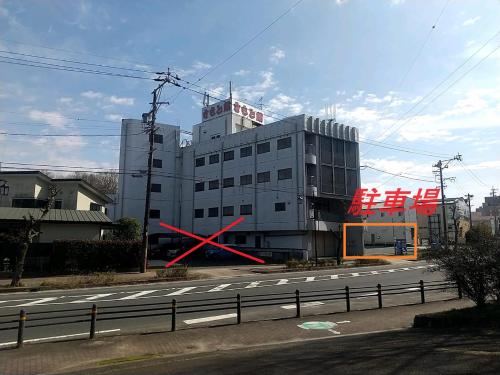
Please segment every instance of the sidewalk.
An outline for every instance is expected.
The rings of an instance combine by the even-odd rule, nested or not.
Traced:
[[[273,344],[296,342],[371,332],[409,328],[416,314],[448,310],[472,305],[464,299],[444,302],[434,302],[409,306],[390,307],[379,310],[354,311],[349,313],[330,314],[279,320],[255,322],[245,322],[240,325],[219,325],[218,327],[196,328],[170,332],[101,337],[97,336],[95,340],[79,340],[40,344],[27,344],[21,349],[8,349],[0,350],[0,375],[28,375],[52,373],[61,373],[66,371],[91,368],[133,359],[132,356],[165,357],[187,354],[202,353],[239,348],[245,348]],[[325,329],[302,329],[297,325],[307,322],[318,322],[316,321],[338,323]],[[105,363],[99,363],[105,360],[112,360]]]

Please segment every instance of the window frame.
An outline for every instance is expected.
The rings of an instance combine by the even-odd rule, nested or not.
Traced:
[[[292,137],[290,136],[283,138],[277,140],[277,150],[281,150],[289,148],[293,147],[292,146]],[[283,142],[285,142],[285,145],[283,145]]]

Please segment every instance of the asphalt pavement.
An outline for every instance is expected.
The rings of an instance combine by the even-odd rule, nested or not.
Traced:
[[[353,291],[357,288],[370,288],[352,296],[351,310],[377,308],[376,284],[380,283],[383,289],[394,285],[416,283],[422,279],[425,283],[444,280],[440,272],[429,272],[429,266],[424,262],[399,261],[389,265],[317,271],[259,274],[214,280],[203,280],[92,288],[85,289],[4,294],[0,295],[0,322],[10,322],[14,328],[20,310],[24,309],[28,315],[24,337],[27,342],[87,337],[89,330],[88,313],[93,303],[98,306],[97,335],[122,333],[163,331],[170,329],[170,318],[165,310],[175,297],[178,306],[177,325],[178,329],[234,323],[236,318],[236,293],[242,295],[242,320],[247,321],[289,317],[295,315],[294,295],[296,288],[302,293],[313,291],[336,290],[349,286]],[[346,311],[345,300],[317,301],[313,298],[307,298],[302,304],[302,314],[309,315]],[[418,303],[421,297],[417,287],[408,286],[406,294],[384,294],[384,306]],[[0,330],[0,348],[11,345],[16,341],[17,330]],[[427,301],[440,300],[457,296],[455,292],[430,291],[425,293]],[[260,297],[283,301],[275,305],[254,307],[245,300]],[[195,308],[183,308],[183,306],[195,306],[210,303],[215,305],[226,301],[226,306],[194,312]],[[52,325],[46,327],[44,317],[59,316],[57,320],[51,320]],[[82,320],[76,323],[67,323],[75,320]],[[2,327],[7,327],[10,323],[5,323]]]

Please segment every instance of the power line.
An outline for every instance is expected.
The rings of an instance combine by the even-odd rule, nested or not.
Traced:
[[[227,62],[255,40],[269,29],[284,17],[302,2],[304,0],[297,0],[292,6],[288,8],[264,28],[257,33],[255,35],[245,42],[232,53],[227,57],[214,66],[195,81],[199,82],[214,71]],[[184,90],[180,90],[173,96],[169,100],[172,104],[182,92]]]
[[[20,136],[43,137],[123,137],[128,135],[116,134],[45,134],[23,133],[18,133],[0,132],[0,135],[15,136]],[[144,133],[134,133],[132,134],[127,134],[130,135],[139,135]]]
[[[488,185],[481,180],[471,169],[467,167],[463,161],[460,161],[460,164],[464,170],[466,170],[472,177],[472,178],[480,184],[486,187],[489,187],[489,185]]]
[[[395,176],[396,177],[414,180],[428,182],[434,182],[436,181],[418,178],[407,176],[401,174],[397,174],[383,170],[373,167],[366,165],[364,167],[377,171],[391,175]]]

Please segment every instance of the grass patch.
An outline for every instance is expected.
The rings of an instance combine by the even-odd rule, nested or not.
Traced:
[[[51,280],[43,281],[39,286],[54,288],[67,289],[71,289],[80,287],[93,286],[105,286],[112,285],[116,282],[116,277],[114,273],[106,272],[101,273],[97,273],[81,276],[75,276],[63,281],[59,280]]]
[[[474,307],[459,309],[455,309],[447,311],[429,314],[424,314],[415,316],[413,326],[416,328],[459,328],[463,327],[488,328],[500,328],[500,303],[493,303],[485,305],[483,308]]]
[[[335,259],[318,259],[318,266],[316,266],[314,260],[310,260],[306,261],[302,260],[295,260],[293,259],[286,262],[286,271],[299,271],[319,269],[324,268],[324,269],[333,268],[340,268],[361,267],[365,266],[386,265],[390,264],[390,262],[386,260],[382,259],[359,259],[352,262],[348,262],[338,265]]]
[[[185,280],[189,279],[189,269],[187,265],[175,264],[170,267],[161,269],[156,271],[156,279],[169,280]]]

